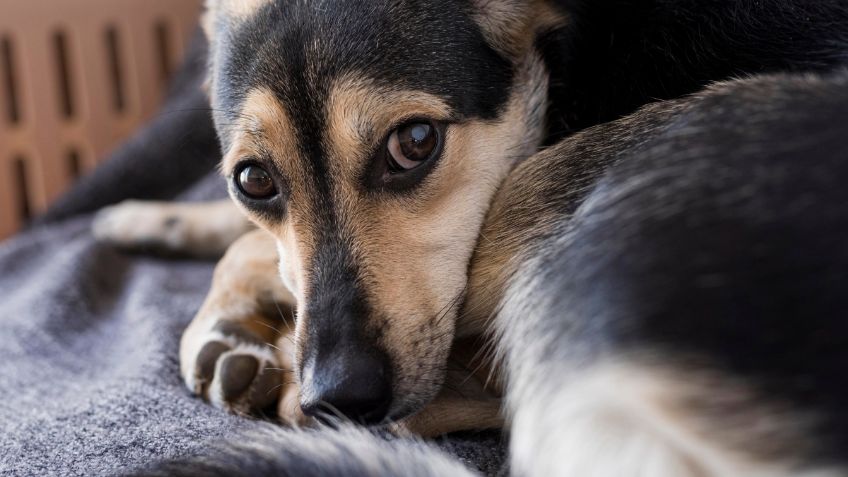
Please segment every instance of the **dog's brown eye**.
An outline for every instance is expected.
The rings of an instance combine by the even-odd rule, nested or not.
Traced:
[[[414,169],[435,155],[440,144],[439,132],[434,125],[424,122],[411,122],[400,127],[393,132],[389,138],[387,147],[390,169],[394,172],[400,172]]]
[[[270,174],[264,169],[256,165],[246,165],[239,170],[236,175],[237,180],[237,184],[242,193],[252,199],[267,199],[277,195],[276,187]]]

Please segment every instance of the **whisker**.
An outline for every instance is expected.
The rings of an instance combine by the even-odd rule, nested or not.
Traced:
[[[263,320],[254,320],[254,322],[266,327],[279,334],[281,333],[281,331],[275,327],[267,323]]]
[[[267,342],[265,344],[270,347],[278,351],[283,352],[283,350],[275,345]]]
[[[289,321],[287,317],[282,311],[278,302],[274,301],[274,304],[287,329],[289,333],[292,333],[293,331],[289,323]],[[294,312],[293,308],[291,312]],[[294,316],[294,314],[291,315]]]
[[[457,305],[464,296],[467,289],[467,285],[465,285],[449,303],[444,307],[435,321],[435,323],[438,327],[441,323],[449,313],[453,307]]]
[[[291,381],[287,382],[283,382],[275,386],[265,393],[268,395],[277,390],[282,388],[284,386],[295,384],[294,382]]]
[[[323,400],[319,401],[319,402],[319,407],[327,409],[331,411],[335,416],[335,417],[343,422],[354,423],[337,408],[331,404]]]

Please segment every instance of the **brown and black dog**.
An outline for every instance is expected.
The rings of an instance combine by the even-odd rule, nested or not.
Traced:
[[[842,185],[848,177],[839,142],[848,112],[844,75],[820,76],[848,59],[848,3],[840,1],[568,1],[498,0],[354,1],[212,0],[204,22],[211,43],[209,89],[233,202],[200,206],[126,203],[104,211],[94,225],[98,236],[122,246],[140,244],[207,254],[234,242],[216,270],[210,295],[182,339],[182,374],[190,389],[225,409],[245,413],[275,406],[280,419],[297,424],[328,415],[425,435],[502,425],[500,374],[505,374],[514,472],[541,475],[791,475],[842,468],[832,452],[848,439],[836,406],[847,391],[834,384],[848,360],[839,340],[844,315],[848,234]],[[801,71],[808,75],[762,76],[704,87],[733,76]]]

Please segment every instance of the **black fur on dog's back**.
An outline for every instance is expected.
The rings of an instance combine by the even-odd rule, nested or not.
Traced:
[[[642,130],[641,143],[617,148],[614,128],[608,144],[587,142],[565,163],[584,157],[608,157],[611,145],[617,159],[586,194],[573,218],[565,209],[549,238],[529,245],[526,258],[532,258],[515,278],[507,294],[506,307],[495,320],[512,376],[509,394],[515,416],[545,416],[536,429],[549,425],[567,430],[569,422],[549,422],[563,401],[544,391],[561,382],[561,390],[577,384],[569,380],[576,367],[589,370],[598,363],[649,355],[653,367],[682,370],[684,387],[699,381],[703,373],[723,378],[702,397],[719,398],[740,382],[751,394],[742,408],[701,409],[693,402],[681,412],[722,416],[716,422],[731,437],[718,445],[735,445],[738,452],[766,453],[776,462],[786,458],[799,468],[848,468],[843,450],[848,443],[848,387],[843,375],[848,366],[848,149],[848,73],[825,76],[808,75],[763,77],[717,85],[663,112],[639,113],[618,122],[625,130]],[[549,449],[563,436],[515,432],[512,439],[538,442],[534,448]],[[737,419],[761,412],[777,426],[769,436]],[[541,455],[520,461],[523,471],[552,461]],[[585,139],[579,135],[556,147],[561,148]],[[542,170],[556,175],[550,164]]]
[[[544,53],[552,75],[549,142],[554,142],[564,134],[620,117],[651,101],[674,98],[694,92],[715,81],[763,73],[816,71],[825,72],[848,61],[848,2],[841,0],[796,1],[792,0],[555,0],[556,4],[569,14],[570,21],[564,29],[552,31],[537,40],[537,45]]]

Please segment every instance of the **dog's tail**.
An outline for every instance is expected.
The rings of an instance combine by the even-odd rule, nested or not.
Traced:
[[[295,430],[278,427],[271,424],[210,446],[194,456],[157,463],[146,469],[125,475],[138,477],[227,476],[293,476],[304,477],[343,476],[347,477],[406,476],[473,476],[477,474],[465,467],[457,460],[433,446],[419,440],[409,439],[390,439],[359,428],[345,427],[338,430]]]

